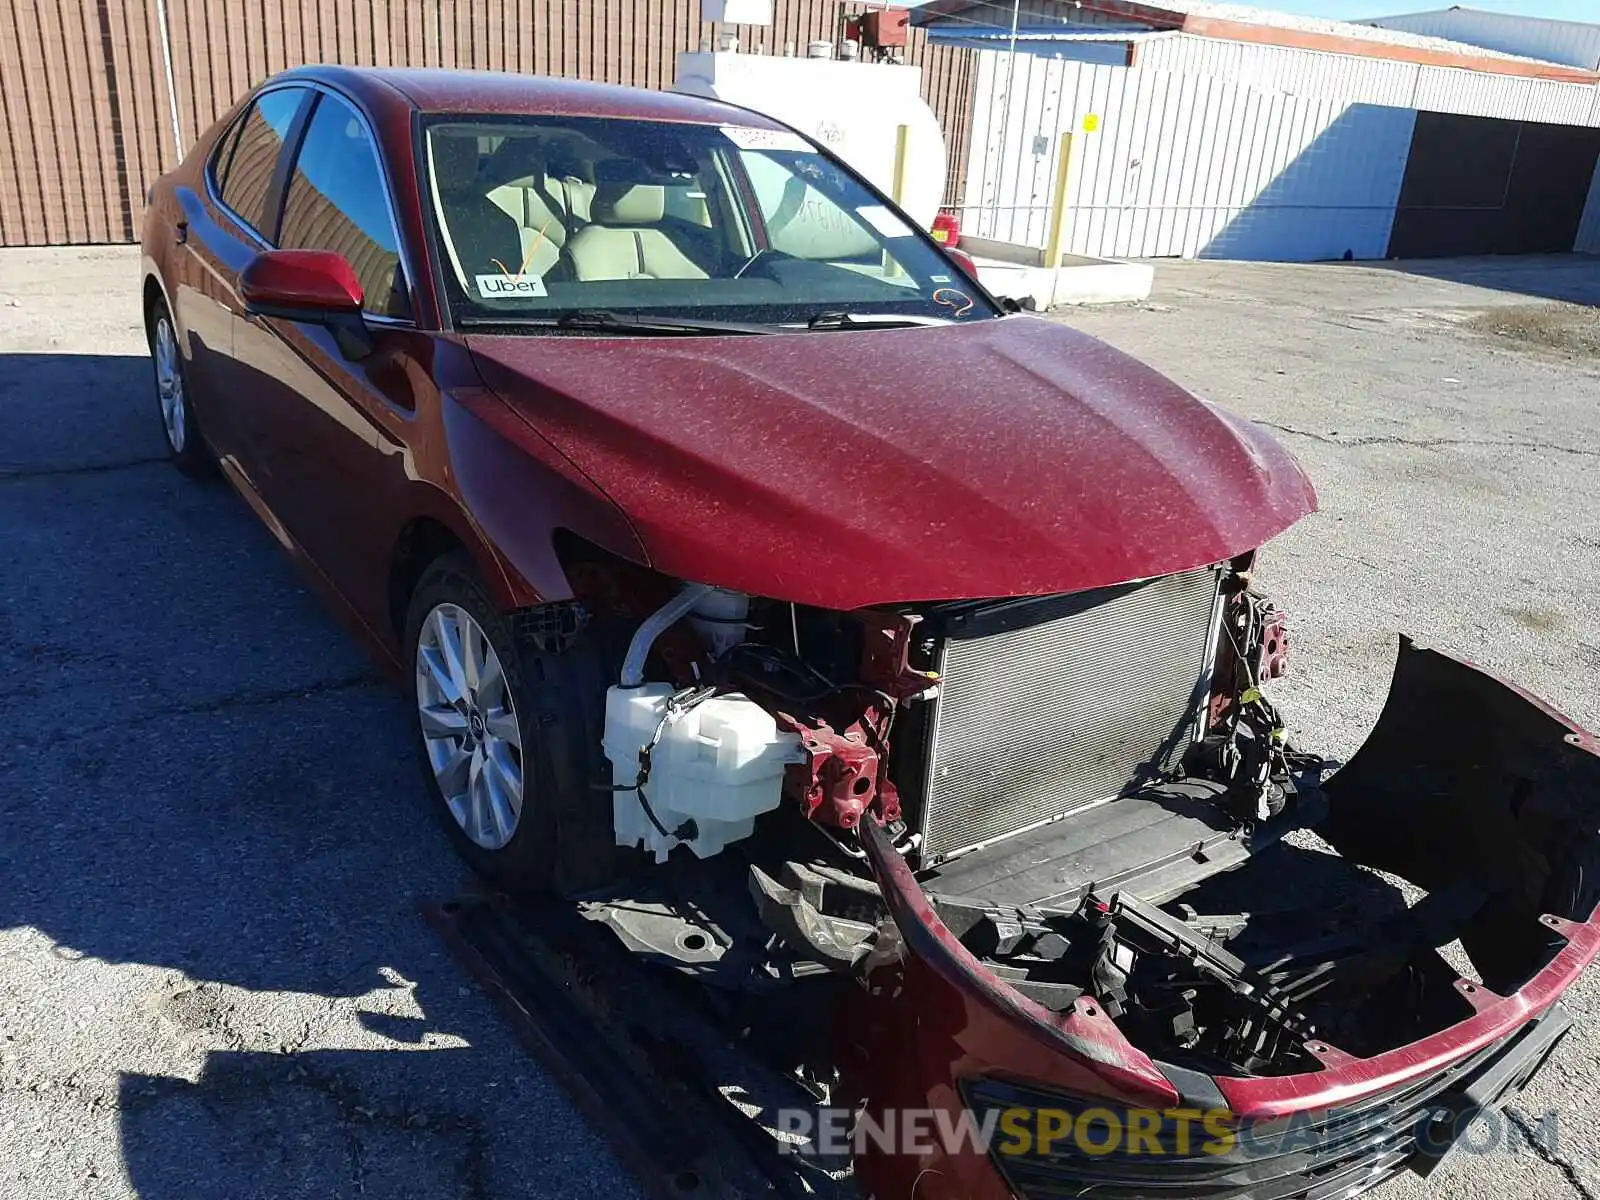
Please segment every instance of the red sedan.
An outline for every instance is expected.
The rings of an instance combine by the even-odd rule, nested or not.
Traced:
[[[1316,507],[1299,465],[1265,434],[1081,333],[1000,307],[957,261],[836,158],[786,127],[748,111],[688,97],[514,76],[319,67],[276,76],[238,103],[152,191],[143,231],[144,304],[162,423],[177,467],[229,480],[415,700],[417,750],[444,828],[471,865],[506,889],[561,889],[648,961],[764,1007],[783,987],[806,987],[806,1004],[772,1002],[798,1055],[824,1045],[824,1100],[858,1115],[857,1174],[877,1197],[1353,1195],[1404,1167],[1431,1169],[1470,1119],[1513,1096],[1568,1028],[1556,999],[1600,949],[1600,746],[1536,699],[1443,654],[1403,643],[1390,703],[1366,747],[1324,785],[1323,763],[1293,749],[1263,688],[1285,665],[1284,617],[1250,582],[1257,548]],[[1421,904],[1349,904],[1384,887],[1373,867],[1425,889]],[[1309,855],[1281,837],[1310,824],[1339,852]]]

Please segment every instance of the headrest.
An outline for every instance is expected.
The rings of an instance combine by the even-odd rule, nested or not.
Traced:
[[[620,226],[651,225],[663,220],[666,189],[661,185],[608,182],[597,186],[591,205],[591,220],[600,224]]]
[[[524,136],[511,136],[506,138],[493,155],[483,171],[484,182],[491,187],[515,180],[531,177],[540,181],[547,172],[546,162],[538,139]]]

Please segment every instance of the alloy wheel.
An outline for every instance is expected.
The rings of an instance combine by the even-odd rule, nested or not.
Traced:
[[[420,627],[416,657],[416,700],[428,761],[451,814],[472,843],[490,851],[503,848],[515,834],[522,813],[523,787],[522,739],[513,699],[500,659],[483,629],[465,609],[452,603],[437,604]]]
[[[164,314],[157,319],[154,340],[154,357],[158,396],[164,426],[169,443],[174,451],[180,454],[185,450],[187,436],[183,384],[178,344],[169,318]]]

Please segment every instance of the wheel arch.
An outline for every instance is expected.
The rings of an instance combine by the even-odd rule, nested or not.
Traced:
[[[165,291],[160,282],[158,275],[152,269],[145,272],[142,293],[142,315],[148,328],[154,308],[158,301],[166,305],[169,311],[171,307],[166,298]]]
[[[503,563],[500,554],[480,537],[435,514],[425,513],[410,518],[397,533],[389,555],[386,588],[388,616],[396,647],[404,640],[406,616],[411,597],[428,566],[446,553],[462,553],[471,560],[497,606],[503,613],[576,598],[607,609],[618,606],[616,590],[619,581],[639,582],[658,578],[654,571],[569,528],[557,527],[551,531],[551,551],[561,572],[561,579],[544,578],[545,587],[537,590],[521,577],[514,563]]]
[[[390,548],[386,584],[387,613],[395,646],[403,649],[407,609],[413,592],[429,565],[445,554],[462,553],[474,563],[479,577],[497,606],[505,611],[516,606],[517,600],[495,555],[464,521],[457,522],[435,511],[415,514],[399,529]]]

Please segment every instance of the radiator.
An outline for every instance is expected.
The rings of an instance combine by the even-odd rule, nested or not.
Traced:
[[[1220,572],[1208,568],[1092,592],[948,606],[938,615],[940,688],[925,745],[922,863],[926,866],[1107,800],[1173,770],[1199,732],[1219,621]]]

